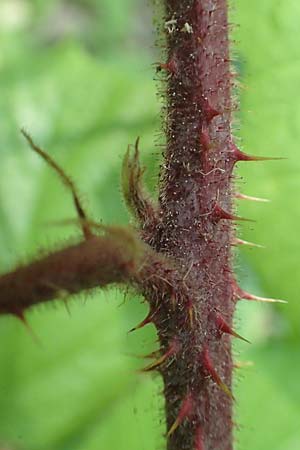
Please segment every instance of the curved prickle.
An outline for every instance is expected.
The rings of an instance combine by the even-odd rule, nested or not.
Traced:
[[[181,424],[183,421],[189,418],[193,411],[193,399],[191,393],[188,393],[182,402],[177,416],[176,419],[168,431],[167,434],[168,437],[172,435]]]

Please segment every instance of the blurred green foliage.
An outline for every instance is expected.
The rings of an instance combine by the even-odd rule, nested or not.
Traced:
[[[93,218],[108,223],[126,223],[129,219],[120,195],[119,176],[121,161],[127,145],[140,135],[149,186],[155,188],[160,152],[155,146],[159,124],[159,108],[151,64],[157,59],[153,45],[150,10],[143,0],[80,0],[76,1],[2,0],[0,6],[1,53],[0,62],[0,261],[2,273],[21,261],[28,261],[42,250],[78,237],[77,230],[52,223],[61,219],[75,217],[70,196],[51,172],[28,148],[17,130],[24,126],[45,149],[72,175]],[[247,194],[266,196],[273,201],[269,204],[244,204],[239,208],[246,217],[258,218],[258,223],[239,230],[241,237],[267,245],[267,250],[246,250],[237,257],[239,274],[244,286],[258,294],[281,297],[290,301],[287,306],[276,307],[245,302],[239,306],[236,322],[239,331],[254,342],[250,349],[243,343],[234,346],[237,358],[254,360],[255,366],[244,370],[236,376],[237,418],[237,448],[245,450],[297,450],[300,446],[300,390],[298,381],[300,372],[300,304],[297,297],[300,280],[297,275],[300,242],[297,237],[300,209],[297,199],[299,188],[299,159],[295,155],[299,139],[297,82],[300,72],[297,41],[300,6],[294,1],[254,0],[250,3],[239,0],[236,4],[233,21],[241,25],[234,33],[237,40],[236,52],[241,81],[247,88],[241,91],[241,131],[236,131],[248,153],[286,156],[290,159],[278,162],[241,164],[239,187]],[[137,374],[136,368],[143,366],[143,360],[135,357],[155,348],[155,334],[151,327],[131,335],[126,334],[146,313],[147,307],[129,292],[123,306],[124,295],[115,289],[72,299],[69,315],[62,304],[41,306],[28,313],[28,320],[40,344],[13,318],[2,316],[0,326],[0,439],[14,450],[153,450],[163,443],[163,404],[160,395],[161,383],[159,379]]]

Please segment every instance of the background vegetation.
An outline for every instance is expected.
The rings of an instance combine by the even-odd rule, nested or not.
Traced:
[[[7,271],[21,261],[30,261],[33,256],[60,243],[64,245],[78,236],[77,230],[52,224],[59,219],[75,217],[70,196],[51,172],[28,148],[18,131],[22,125],[72,174],[94,219],[108,223],[127,223],[128,217],[120,196],[119,177],[121,161],[127,145],[140,135],[149,186],[155,191],[160,149],[154,145],[160,140],[159,123],[159,100],[156,95],[154,62],[160,58],[154,48],[150,9],[143,0],[51,0],[1,0],[0,9],[0,249],[1,272]],[[248,153],[289,157],[279,162],[241,164],[237,184],[244,193],[271,198],[271,204],[242,204],[238,212],[259,221],[253,225],[239,226],[239,237],[266,245],[266,249],[247,249],[237,255],[236,266],[243,286],[257,294],[287,299],[290,304],[277,307],[244,302],[239,307],[235,323],[239,331],[253,342],[234,344],[237,359],[254,361],[254,366],[239,371],[235,378],[237,448],[245,450],[297,450],[300,446],[300,356],[299,247],[298,229],[300,219],[298,146],[300,131],[299,95],[297,90],[300,76],[299,27],[300,3],[294,0],[235,0],[232,21],[241,25],[235,29],[235,69],[239,72],[241,109],[237,116],[236,133]],[[143,365],[142,359],[135,357],[155,348],[155,335],[151,327],[131,335],[126,333],[146,314],[147,307],[129,294],[123,306],[124,295],[114,289],[71,300],[69,315],[63,304],[41,306],[28,313],[28,320],[39,343],[13,317],[0,318],[0,440],[14,450],[152,450],[162,448],[163,421],[160,379],[138,374],[136,370]]]

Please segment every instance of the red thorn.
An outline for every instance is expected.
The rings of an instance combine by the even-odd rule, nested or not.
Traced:
[[[205,128],[203,129],[202,130],[200,136],[200,143],[203,149],[203,150],[208,151],[210,147],[210,138],[208,132],[209,131]]]
[[[195,431],[195,435],[194,448],[196,450],[204,450],[204,446],[203,435],[202,427],[200,426],[198,426]]]
[[[277,160],[281,160],[286,158],[278,157],[264,157],[252,155],[249,155],[239,150],[237,146],[233,143],[232,142],[230,146],[231,150],[231,154],[235,162],[242,161],[258,161]]]
[[[182,402],[176,419],[170,428],[167,434],[167,437],[174,433],[174,432],[181,424],[184,420],[190,416],[193,410],[193,399],[191,393],[188,393]]]
[[[166,63],[159,63],[158,67],[160,71],[161,70],[165,70],[170,73],[172,74],[176,74],[178,71],[178,65],[175,59],[171,59]]]
[[[204,98],[203,103],[203,109],[206,120],[209,124],[211,122],[213,118],[221,114],[221,113],[212,107],[209,102],[207,98]]]
[[[251,219],[249,219],[234,215],[222,209],[218,203],[216,203],[213,209],[213,217],[217,220],[225,219],[226,220],[235,220],[242,221],[255,222]]]
[[[226,333],[232,336],[240,339],[250,344],[250,341],[249,341],[234,331],[225,321],[221,315],[217,314],[215,318],[216,324],[219,331],[223,333]]]
[[[31,327],[28,322],[25,316],[25,314],[23,310],[20,310],[16,311],[12,314],[19,320],[20,320],[25,327],[27,331],[28,331],[34,342],[40,346],[42,346],[42,344],[40,340]]]
[[[270,200],[268,199],[256,197],[250,196],[244,194],[238,193],[237,194],[236,192],[235,197],[239,199],[252,201],[261,202],[270,202]]]
[[[180,345],[177,339],[174,339],[170,344],[170,345],[168,349],[165,353],[152,363],[142,369],[142,372],[148,372],[154,370],[162,364],[169,358],[177,353],[180,349]]]
[[[257,296],[246,291],[245,291],[238,286],[234,283],[234,297],[239,300],[243,299],[247,300],[264,302],[269,303],[288,303],[287,301],[279,299],[268,298]]]
[[[150,311],[144,320],[142,321],[137,325],[128,331],[128,333],[130,333],[144,327],[145,326],[150,323],[151,323],[154,315],[155,314]]]
[[[217,373],[213,365],[213,363],[211,359],[207,345],[204,345],[203,351],[202,354],[202,359],[203,365],[205,369],[211,378],[226,395],[233,400],[234,400],[233,394],[232,393],[229,387],[222,381],[220,377]]]

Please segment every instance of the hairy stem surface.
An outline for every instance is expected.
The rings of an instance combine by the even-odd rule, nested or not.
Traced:
[[[234,307],[231,265],[231,185],[232,171],[235,161],[232,145],[230,124],[231,112],[231,82],[229,52],[227,6],[226,0],[165,0],[165,27],[167,50],[167,60],[159,66],[166,74],[166,130],[167,142],[161,179],[160,205],[161,209],[161,224],[155,235],[155,248],[177,261],[181,276],[172,281],[171,300],[159,299],[159,293],[152,294],[152,304],[168,303],[169,311],[158,312],[155,321],[164,352],[171,352],[171,357],[159,367],[164,380],[169,450],[230,450],[232,446],[232,406],[231,383],[232,364],[229,334],[223,333],[226,327],[231,328]]]

